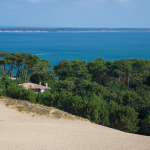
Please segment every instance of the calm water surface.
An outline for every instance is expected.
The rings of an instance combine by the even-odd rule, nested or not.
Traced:
[[[56,65],[62,60],[69,60],[69,61],[77,59],[84,60],[88,62],[96,59],[97,58],[103,58],[107,61],[110,60],[114,60],[126,58],[126,59],[137,58],[150,59],[150,32],[102,32],[100,33],[0,33],[0,51],[7,52],[26,52],[32,54],[38,55],[41,59],[45,59],[49,60],[52,66]]]

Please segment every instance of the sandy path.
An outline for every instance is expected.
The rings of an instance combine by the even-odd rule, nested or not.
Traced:
[[[21,113],[11,108],[5,106],[4,104],[0,103],[0,150],[150,150],[150,137],[126,133],[116,130],[105,127],[91,123],[83,121],[73,121],[57,119],[53,119],[44,117],[32,117],[25,113]]]

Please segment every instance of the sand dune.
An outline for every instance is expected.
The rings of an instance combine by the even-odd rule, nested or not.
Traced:
[[[63,119],[55,119],[43,117],[31,117],[29,114],[20,112],[14,109],[7,107],[1,101],[0,106],[0,150],[150,150],[150,137],[146,136],[132,134],[123,132],[113,129],[98,125],[89,122],[83,121],[77,121],[79,120],[72,121]]]

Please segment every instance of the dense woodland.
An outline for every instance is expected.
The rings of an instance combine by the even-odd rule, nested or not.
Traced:
[[[150,135],[150,61],[142,59],[122,59],[114,61],[106,61],[102,58],[99,58],[93,61],[89,62],[78,60],[69,61],[65,60],[62,61],[52,69],[49,61],[45,60],[41,60],[38,56],[25,53],[14,53],[0,52],[0,96],[7,96],[12,98],[16,98],[20,100],[28,100],[28,101],[58,108],[73,114],[86,118],[95,123],[128,132],[146,135]],[[37,83],[42,82],[42,85],[48,84],[52,89],[51,90],[47,90],[43,93],[36,94],[31,89],[27,90],[17,84],[24,83],[29,82]],[[11,80],[12,75],[17,78],[15,81]]]

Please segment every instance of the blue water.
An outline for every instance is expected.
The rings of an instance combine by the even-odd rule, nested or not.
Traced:
[[[99,33],[0,33],[0,52],[11,52],[9,53],[16,52],[26,52],[31,54],[38,55],[41,59],[45,59],[49,60],[52,66],[56,65],[62,60],[69,60],[69,61],[78,59],[87,61],[88,62],[94,60],[98,58],[103,58],[107,61],[110,60],[114,61],[114,60],[126,58],[126,59],[137,58],[150,59],[150,32],[103,32]]]

